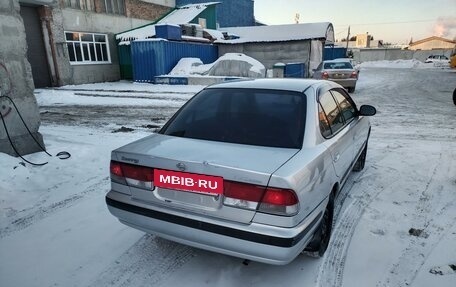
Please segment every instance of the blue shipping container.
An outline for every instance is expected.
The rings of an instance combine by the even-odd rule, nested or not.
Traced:
[[[162,40],[149,41],[133,41],[131,45],[131,53],[133,69],[133,80],[137,82],[154,82],[155,75],[156,76],[168,74],[175,66],[181,58],[189,57],[200,58],[203,63],[206,64],[214,62],[218,57],[218,47],[214,45],[210,44],[182,42],[177,42]]]
[[[289,78],[305,78],[306,76],[306,74],[305,63],[289,63],[291,64],[286,64],[284,71],[284,77]]]
[[[327,46],[324,49],[324,60],[332,60],[338,58],[346,58],[347,53],[347,49],[343,47]]]

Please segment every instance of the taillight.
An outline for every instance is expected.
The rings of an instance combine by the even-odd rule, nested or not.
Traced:
[[[267,188],[263,186],[259,186],[250,184],[226,181],[224,183],[224,204],[235,207],[253,210],[257,210],[261,212],[282,215],[293,215],[297,213],[299,205],[299,201],[294,191],[286,189],[272,188]]]
[[[152,189],[153,185],[153,169],[149,167],[134,165],[113,161],[111,161],[110,165],[111,181],[123,184],[127,184],[134,187],[145,189]]]
[[[322,75],[322,79],[328,79],[329,78],[329,74],[327,72],[323,72]]]
[[[357,78],[357,72],[355,71],[351,73],[350,77],[353,78]]]
[[[270,213],[282,215],[292,215],[298,212],[299,205],[299,201],[294,191],[287,189],[267,188],[267,189],[259,208],[259,211],[267,213]]]
[[[263,196],[266,187],[242,183],[228,181],[224,181],[224,204],[241,208],[256,210],[258,204]]]

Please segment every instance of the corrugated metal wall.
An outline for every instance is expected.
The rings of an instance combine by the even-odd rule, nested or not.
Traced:
[[[194,19],[191,23],[198,24],[199,24],[199,19],[197,18],[202,18],[206,19],[206,28],[211,29],[217,29],[217,17],[216,6],[214,5],[208,7]]]
[[[343,47],[335,47],[329,46],[331,47],[325,47],[324,50],[324,60],[330,60],[338,58],[346,58],[347,49]]]
[[[204,64],[214,62],[218,57],[218,47],[214,45],[208,44],[166,41],[161,40],[159,41],[134,41],[131,45],[131,56],[133,68],[133,80],[139,82],[154,82],[155,75],[156,76],[167,74],[171,71],[181,58],[190,57],[200,58]]]
[[[250,0],[219,0],[220,4],[216,4],[217,17],[217,21],[220,25],[220,27],[230,27],[251,26],[255,26],[254,9],[254,1]],[[205,0],[176,0],[176,6],[183,6],[188,4],[205,3],[211,1]]]
[[[286,64],[284,72],[284,77],[289,78],[306,78],[307,76],[305,63],[288,63],[290,64]]]

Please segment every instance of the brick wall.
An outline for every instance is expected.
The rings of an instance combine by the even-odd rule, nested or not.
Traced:
[[[155,4],[143,2],[139,0],[125,0],[126,12],[126,16],[129,17],[143,19],[152,20],[156,20],[158,19],[170,11],[172,8]]]

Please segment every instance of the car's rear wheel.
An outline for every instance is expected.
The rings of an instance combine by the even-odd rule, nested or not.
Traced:
[[[355,87],[349,87],[348,90],[349,93],[353,93],[355,91]]]
[[[329,244],[332,229],[333,221],[334,199],[333,195],[331,195],[320,224],[312,240],[305,249],[303,253],[312,257],[322,257],[326,251]]]
[[[362,152],[356,162],[353,168],[353,171],[358,172],[364,169],[365,165],[366,158],[367,154],[367,148],[368,142],[366,142],[366,144]]]

